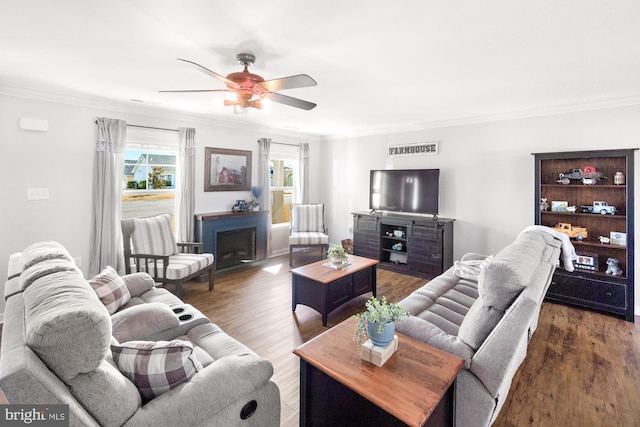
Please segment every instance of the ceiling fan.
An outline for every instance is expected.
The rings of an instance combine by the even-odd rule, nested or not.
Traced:
[[[270,80],[265,80],[260,76],[249,72],[248,67],[254,64],[256,57],[249,53],[240,53],[235,56],[239,63],[244,66],[244,71],[231,73],[225,77],[201,65],[191,61],[178,58],[179,61],[183,61],[198,70],[224,83],[228,89],[167,90],[159,92],[229,92],[235,94],[236,99],[225,99],[224,106],[234,106],[234,111],[240,112],[247,108],[261,109],[263,100],[267,100],[306,110],[312,109],[318,104],[276,93],[276,91],[317,85],[316,81],[306,74],[302,74]]]

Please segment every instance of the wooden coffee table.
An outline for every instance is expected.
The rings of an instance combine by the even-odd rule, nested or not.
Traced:
[[[300,359],[300,426],[431,426],[451,426],[454,422],[454,380],[464,364],[462,359],[397,332],[399,343],[397,352],[380,368],[361,359],[353,338],[358,319],[352,317],[297,348],[293,351]]]
[[[291,270],[292,276],[292,311],[296,310],[297,304],[302,304],[310,307],[321,313],[323,327],[327,324],[328,313],[357,296],[370,291],[376,297],[376,267],[379,261],[348,254],[350,265],[340,269],[334,269],[323,265],[329,260],[323,260]]]

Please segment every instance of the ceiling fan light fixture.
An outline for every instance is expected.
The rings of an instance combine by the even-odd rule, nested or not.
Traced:
[[[237,102],[238,100],[238,95],[237,93],[232,91],[228,91],[225,96],[225,101],[230,100],[228,101]]]
[[[225,99],[224,102],[224,106],[232,106],[233,108],[233,113],[236,114],[246,113],[246,108],[239,102]]]
[[[224,106],[232,106],[243,111],[249,108],[261,109],[271,102],[275,102],[305,110],[313,109],[317,104],[277,93],[280,90],[314,86],[318,83],[306,74],[302,74],[265,81],[263,77],[249,72],[248,67],[255,62],[255,55],[248,53],[241,53],[236,56],[238,61],[244,67],[243,71],[229,74],[225,77],[197,63],[183,59],[177,59],[189,64],[197,70],[222,82],[226,85],[228,89],[183,90],[160,91],[163,92],[227,92],[228,94],[224,102]]]
[[[263,105],[261,99],[248,100],[240,98],[240,99],[236,101],[230,100],[224,100],[224,106],[234,106],[234,113],[242,112],[249,108],[262,109]]]

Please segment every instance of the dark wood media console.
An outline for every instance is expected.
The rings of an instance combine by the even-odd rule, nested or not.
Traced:
[[[352,213],[354,220],[353,232],[354,236],[354,254],[368,258],[380,260],[379,267],[402,273],[430,279],[439,275],[453,265],[453,225],[454,219],[423,217],[424,216],[383,213],[356,212]]]

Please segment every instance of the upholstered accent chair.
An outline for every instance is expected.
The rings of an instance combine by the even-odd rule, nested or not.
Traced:
[[[329,242],[328,230],[325,226],[324,221],[324,204],[320,203],[314,204],[296,204],[292,205],[291,216],[291,228],[289,240],[290,252],[290,266],[293,266],[293,252],[294,248],[320,247],[321,251],[321,258],[323,258],[328,250]]]
[[[214,255],[209,253],[202,253],[203,243],[189,242],[176,242],[171,226],[172,219],[171,214],[166,213],[152,217],[121,220],[123,239],[126,274],[138,272],[145,272],[152,276],[156,282],[174,285],[176,296],[183,297],[182,283],[186,281],[208,273],[209,290],[213,290],[214,282]]]

